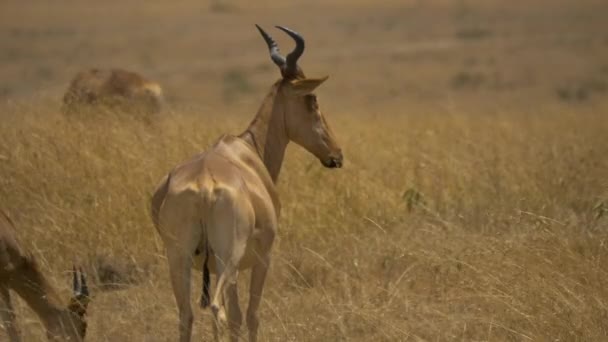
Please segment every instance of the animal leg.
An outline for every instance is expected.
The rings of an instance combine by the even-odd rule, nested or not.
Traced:
[[[169,265],[171,281],[179,312],[179,316],[180,324],[179,328],[180,334],[180,342],[189,342],[191,338],[193,318],[193,314],[190,301],[191,290],[190,285],[191,266],[192,262],[190,256],[179,249],[179,246],[174,246],[167,250],[167,254]]]
[[[0,313],[3,323],[8,335],[11,342],[17,342],[21,341],[19,332],[18,328],[16,324],[16,318],[11,302],[10,294],[9,289],[3,286],[4,287],[0,287]]]
[[[225,299],[227,303],[228,320],[228,324],[231,336],[230,337],[233,342],[238,341],[240,333],[240,329],[242,322],[242,314],[239,305],[239,300],[237,288],[237,282],[228,284],[225,293]]]
[[[221,298],[226,300],[228,326],[230,331],[230,337],[231,341],[237,341],[242,320],[242,314],[239,307],[237,287],[238,267],[246,249],[248,239],[253,230],[254,214],[250,203],[242,197],[234,196],[224,193],[223,196],[219,196],[214,207],[211,228],[208,232],[209,242],[212,250],[215,254],[216,266],[218,280],[211,307],[217,323],[221,323],[220,316]]]
[[[217,341],[220,339],[221,329],[227,324],[230,331],[230,341],[238,341],[239,332],[242,321],[242,314],[239,307],[237,287],[238,267],[238,263],[232,260],[240,260],[245,251],[233,251],[233,256],[223,260],[229,260],[224,263],[219,256],[216,256],[217,264],[216,268],[218,280],[212,302],[211,307],[216,323],[214,332]],[[224,314],[224,310],[226,310],[227,315]]]
[[[193,192],[185,191],[165,198],[163,202],[153,200],[152,206],[153,220],[160,234],[165,246],[169,267],[171,282],[179,313],[180,326],[179,324],[180,342],[189,342],[191,339],[193,316],[191,305],[191,271],[193,260],[192,258],[201,238],[203,229],[200,223],[200,215],[197,211],[200,206],[198,195]],[[158,213],[158,217],[154,217],[155,209]]]
[[[268,254],[257,263],[257,264],[253,266],[251,273],[250,291],[250,295],[246,318],[249,335],[249,342],[256,342],[259,325],[258,310],[262,297],[263,290],[270,262],[270,255]]]
[[[221,325],[225,324],[226,318],[224,307],[224,297],[220,287],[220,281],[224,282],[222,275],[224,271],[224,267],[222,262],[216,257],[216,282],[215,293],[212,300],[211,309],[214,319],[213,329],[214,339],[216,341],[220,341]]]

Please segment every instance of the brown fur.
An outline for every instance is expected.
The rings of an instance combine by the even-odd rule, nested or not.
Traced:
[[[160,112],[163,101],[162,89],[158,83],[151,81],[136,73],[120,69],[90,69],[78,73],[71,82],[63,98],[63,112],[70,114],[83,108],[98,105],[104,105],[127,111],[140,111],[147,114],[154,114]]]
[[[85,315],[89,299],[77,296],[71,298],[68,305],[63,304],[59,299],[50,283],[41,271],[37,262],[31,253],[23,248],[17,239],[15,226],[8,216],[0,209],[0,312],[3,323],[11,341],[20,341],[20,335],[12,306],[9,289],[15,291],[38,315],[42,321],[47,331],[47,335],[50,340],[62,340],[79,341],[83,339],[86,333],[86,325]]]
[[[214,333],[216,341],[223,337],[227,325],[230,341],[238,341],[243,318],[238,299],[237,279],[240,270],[251,269],[248,306],[246,316],[249,342],[257,341],[259,323],[258,312],[270,262],[270,254],[278,228],[280,205],[276,184],[288,142],[293,141],[318,158],[323,165],[329,168],[342,167],[343,154],[319,107],[314,92],[327,78],[305,78],[301,70],[298,78],[281,79],[274,83],[248,128],[238,136],[224,135],[209,149],[178,165],[159,182],[151,200],[152,221],[166,248],[172,286],[179,312],[181,342],[191,342],[193,315],[190,300],[190,281],[192,268],[203,270],[203,305],[208,303],[208,272],[214,272],[217,276],[215,291],[211,301],[211,308],[215,322]]]

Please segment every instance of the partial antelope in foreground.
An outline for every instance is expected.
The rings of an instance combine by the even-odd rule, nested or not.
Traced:
[[[15,291],[37,314],[45,326],[49,340],[58,341],[80,341],[85,337],[87,324],[85,318],[86,311],[89,301],[89,295],[85,277],[81,271],[79,276],[74,268],[73,278],[73,296],[67,305],[63,304],[46,278],[41,272],[39,266],[31,253],[23,249],[15,236],[15,227],[7,215],[0,210],[0,313],[3,324],[11,342],[20,341],[20,335],[12,305],[9,290]]]
[[[160,111],[163,101],[162,89],[158,83],[151,81],[136,73],[120,69],[103,70],[99,69],[91,69],[78,73],[71,82],[63,98],[63,113],[71,114],[86,107],[97,105],[104,105],[128,111],[140,111],[146,114],[154,114]]]
[[[281,71],[282,78],[274,83],[249,127],[239,135],[224,135],[208,150],[177,166],[161,180],[151,200],[152,220],[165,245],[173,290],[179,311],[180,327],[180,342],[190,341],[193,316],[190,300],[191,267],[203,270],[203,295],[201,301],[203,308],[209,303],[208,284],[209,270],[217,274],[216,291],[211,302],[211,308],[215,321],[214,330],[216,341],[222,334],[221,328],[228,324],[231,340],[236,341],[239,337],[242,315],[238,304],[237,279],[239,270],[251,268],[250,297],[246,317],[250,341],[256,341],[258,330],[258,311],[270,261],[270,253],[276,233],[280,206],[276,185],[287,144],[292,140],[317,157],[326,168],[338,168],[342,166],[342,153],[326,120],[320,110],[314,90],[328,78],[307,78],[296,63],[304,50],[304,39],[297,33],[284,27],[276,26],[295,40],[296,48],[284,58],[280,53],[276,43],[266,32],[256,25],[269,48],[271,58]]]

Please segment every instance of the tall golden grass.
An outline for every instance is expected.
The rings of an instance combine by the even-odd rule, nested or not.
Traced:
[[[337,341],[457,340],[520,341],[562,340],[598,341],[606,339],[608,324],[607,248],[608,228],[608,155],[606,107],[563,106],[558,109],[526,113],[514,112],[479,113],[446,111],[439,113],[400,113],[376,117],[361,113],[328,117],[345,150],[346,167],[330,171],[302,149],[291,145],[279,182],[283,205],[279,237],[261,311],[261,338],[270,341]],[[55,284],[68,291],[67,271],[74,261],[84,265],[92,277],[94,296],[89,315],[88,341],[172,341],[177,337],[177,315],[162,247],[148,217],[148,197],[161,176],[180,161],[206,148],[223,132],[239,133],[250,120],[245,116],[212,114],[194,109],[178,110],[149,126],[127,116],[109,112],[86,119],[65,118],[42,99],[29,104],[15,103],[2,107],[0,134],[0,201],[18,224],[21,240],[32,249]],[[19,303],[17,313],[27,341],[43,339],[43,330],[30,309]],[[195,338],[211,337],[210,314],[196,310]],[[116,268],[114,281],[127,283],[118,290],[105,292],[104,263]],[[247,297],[246,272],[240,276],[243,306]],[[200,296],[200,279],[196,279],[192,298]]]

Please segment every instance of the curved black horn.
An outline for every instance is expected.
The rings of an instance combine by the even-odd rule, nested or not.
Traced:
[[[86,281],[86,277],[80,266],[77,271],[76,266],[73,266],[73,293],[76,298],[83,297],[89,297],[89,292],[88,287]]]
[[[286,61],[285,57],[280,54],[279,49],[277,44],[270,35],[263,30],[259,25],[255,24],[256,28],[257,28],[264,39],[268,46],[271,58],[274,63],[281,68],[285,65]]]
[[[86,277],[81,268],[80,270],[81,286],[80,290],[80,294],[84,296],[89,296],[89,292],[88,287],[86,281]]]
[[[77,272],[76,267],[77,266],[73,265],[73,271],[72,269],[73,277],[73,291],[75,295],[78,295],[79,293],[79,286]]]
[[[303,53],[304,52],[305,44],[304,40],[302,36],[296,32],[285,27],[279,26],[275,27],[283,31],[289,35],[295,41],[296,45],[293,51],[287,55],[286,59],[286,63],[287,73],[294,76],[297,72],[297,62]]]

